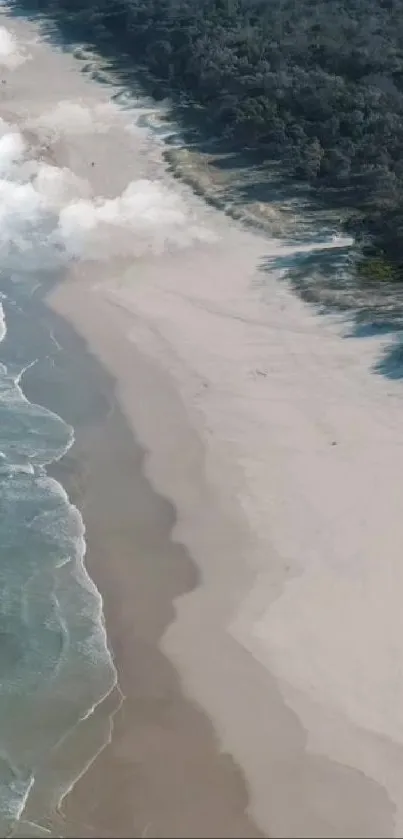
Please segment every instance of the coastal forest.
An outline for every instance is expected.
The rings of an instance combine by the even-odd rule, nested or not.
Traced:
[[[108,41],[148,73],[160,95],[180,96],[196,107],[206,130],[234,149],[257,149],[268,161],[281,160],[284,171],[334,197],[353,210],[354,232],[359,232],[396,272],[396,276],[403,276],[403,0],[36,0],[36,8],[79,29],[90,41]]]

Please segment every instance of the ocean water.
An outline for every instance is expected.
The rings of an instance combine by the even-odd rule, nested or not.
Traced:
[[[24,377],[46,352],[59,352],[48,336],[43,341],[23,314],[37,288],[55,280],[72,263],[86,258],[99,260],[116,255],[133,258],[151,251],[159,253],[168,246],[182,248],[196,241],[211,241],[211,231],[197,223],[181,197],[162,182],[145,178],[128,183],[122,194],[112,198],[93,196],[91,186],[65,167],[59,168],[47,153],[40,132],[56,125],[70,133],[89,131],[98,111],[65,101],[29,124],[26,137],[22,127],[0,119],[0,301],[1,305],[0,382],[0,836],[39,836],[51,823],[50,812],[111,735],[105,720],[95,725],[100,704],[116,684],[116,673],[104,631],[101,596],[84,570],[85,532],[81,514],[70,502],[62,486],[48,476],[46,468],[66,453],[74,442],[74,430],[63,419],[42,406],[31,404],[24,394]]]
[[[38,187],[39,179],[57,181],[57,172],[44,168],[41,173],[30,157],[20,134],[1,122],[0,151],[0,567],[0,837],[11,835],[43,835],[49,822],[43,790],[47,785],[55,790],[48,800],[54,803],[67,791],[74,779],[57,756],[62,746],[83,724],[116,683],[116,673],[108,646],[103,622],[101,597],[84,568],[85,530],[80,511],[72,505],[62,486],[47,474],[46,467],[62,457],[74,443],[74,430],[63,419],[40,405],[31,404],[24,394],[24,374],[37,362],[41,341],[33,341],[31,331],[20,329],[18,315],[37,286],[65,263],[66,255],[58,239],[59,218],[54,205]],[[39,783],[41,788],[43,811],[36,811],[34,823],[23,822]]]

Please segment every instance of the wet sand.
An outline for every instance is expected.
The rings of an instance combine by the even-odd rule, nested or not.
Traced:
[[[76,443],[62,462],[52,468],[52,474],[61,481],[83,513],[87,530],[87,568],[104,596],[106,624],[119,675],[119,683],[125,699],[115,716],[112,743],[101,753],[63,805],[63,836],[139,837],[256,837],[261,835],[247,815],[248,794],[242,773],[228,754],[222,753],[210,721],[183,693],[178,675],[158,646],[166,626],[174,619],[174,598],[195,587],[199,574],[186,549],[171,539],[176,516],[172,504],[154,492],[144,474],[145,453],[134,439],[119,407],[115,392],[115,382],[88,353],[84,343],[65,323],[37,305],[32,314],[46,322],[63,349],[49,361],[43,361],[25,376],[24,388],[27,395],[64,416],[76,429]],[[97,713],[107,716],[109,701]]]
[[[357,770],[323,754],[309,753],[306,735],[293,711],[286,706],[274,676],[228,634],[224,623],[229,601],[237,602],[239,589],[250,571],[237,565],[237,552],[246,536],[241,524],[223,504],[206,479],[203,447],[171,380],[151,358],[143,355],[128,337],[132,319],[125,311],[98,293],[86,301],[80,294],[82,276],[59,286],[48,298],[52,308],[77,325],[80,336],[86,334],[91,348],[105,368],[117,374],[117,397],[133,427],[137,426],[143,440],[147,433],[156,448],[147,452],[142,466],[154,485],[168,480],[189,513],[189,529],[171,517],[171,538],[175,543],[187,537],[206,557],[203,577],[194,571],[189,593],[175,600],[171,620],[158,644],[165,650],[171,632],[174,640],[168,646],[169,658],[176,663],[187,693],[194,701],[216,711],[219,722],[217,748],[226,752],[230,743],[249,784],[251,797],[242,799],[264,835],[307,837],[387,837],[393,831],[392,806],[385,789]],[[172,828],[157,827],[158,808],[150,807],[151,837],[192,835],[191,820],[196,813],[195,835],[219,835],[220,822],[213,810],[205,811],[203,786],[184,783],[173,773],[168,786],[159,761],[160,733],[151,747],[156,749],[155,761],[140,794],[141,801],[156,794],[170,803],[172,783],[190,805],[186,831],[182,834],[183,803],[175,799]],[[130,661],[133,686],[138,687],[138,664],[132,656],[137,624],[129,595],[128,616],[124,604],[129,590],[127,569],[107,559],[108,578],[99,575],[98,555],[89,556],[89,569],[104,595],[108,631],[120,673],[119,653],[125,652],[123,663]],[[127,816],[133,801],[132,781],[122,791],[122,801],[117,812],[114,797],[105,804],[105,790],[109,791],[116,764],[109,765],[109,747],[74,789],[66,808],[69,814],[88,814],[88,800],[95,800],[95,811],[100,806],[100,825],[107,819],[113,822],[122,807]],[[150,759],[150,741],[142,739],[151,704],[145,699],[140,718],[134,712],[134,729],[122,722],[123,758],[130,761],[133,730],[139,732],[145,755]],[[159,603],[166,585],[173,597],[170,574],[161,576],[161,566],[154,578],[157,595],[146,585],[146,593],[140,595],[141,611],[149,625],[151,601]],[[199,740],[195,741],[191,726],[181,732],[190,764],[202,769]],[[177,730],[167,726],[166,735],[174,754],[178,754]],[[122,636],[115,638],[116,614],[126,617]],[[237,836],[238,825],[222,825],[223,836]],[[239,776],[232,775],[234,799],[239,803]],[[116,600],[116,613],[111,616],[107,605],[111,590]],[[212,821],[198,833],[199,812]],[[115,739],[119,721],[112,735],[112,756],[121,741]],[[220,782],[215,788],[218,800],[223,806],[223,789]],[[183,632],[178,618],[188,622],[189,635]],[[150,663],[147,654],[142,661],[147,674]],[[158,519],[151,519],[150,530],[158,529]],[[253,835],[256,828],[246,825],[246,835]],[[205,597],[211,610],[206,614]],[[201,674],[195,682],[194,669]],[[90,521],[84,506],[84,520]],[[121,468],[115,479],[121,481]],[[191,670],[185,667],[191,657]],[[157,660],[165,662],[160,652]]]
[[[86,341],[94,366],[87,365],[84,345],[67,334],[60,341],[71,382],[61,389],[62,368],[53,380],[61,415],[77,427],[77,444],[58,472],[80,504],[88,531],[88,567],[104,598],[106,623],[125,699],[115,716],[112,740],[63,802],[67,835],[182,836],[253,836],[260,832],[277,837],[385,837],[402,834],[403,814],[399,687],[391,678],[399,633],[399,538],[401,483],[400,396],[390,384],[374,383],[369,370],[377,347],[370,343],[360,355],[335,322],[322,323],[279,282],[278,261],[292,259],[296,249],[247,231],[205,205],[170,177],[152,136],[123,127],[118,110],[109,112],[106,131],[95,120],[98,105],[108,103],[112,90],[85,79],[73,57],[49,45],[35,44],[32,62],[10,74],[5,113],[36,132],[52,160],[87,181],[91,196],[118,196],[131,180],[152,178],[162,205],[152,209],[154,222],[174,191],[185,205],[179,248],[165,238],[166,230],[110,226],[102,237],[95,228],[86,260],[75,262],[64,281],[45,300]],[[56,103],[70,99],[81,103],[90,121],[78,128],[55,111]],[[394,534],[385,572],[378,558],[389,534]],[[19,38],[33,31],[13,23]],[[53,376],[47,371],[45,391]],[[37,378],[35,398],[42,392]]]

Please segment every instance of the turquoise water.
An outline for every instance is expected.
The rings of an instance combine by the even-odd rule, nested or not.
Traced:
[[[80,511],[73,506],[61,485],[47,475],[46,467],[63,456],[74,442],[74,430],[60,417],[43,407],[29,403],[23,392],[24,372],[37,361],[37,345],[30,346],[30,333],[17,328],[18,319],[13,314],[38,282],[42,261],[48,272],[58,253],[51,239],[56,222],[48,209],[44,210],[24,169],[26,159],[9,153],[13,146],[4,124],[0,143],[0,196],[3,200],[0,216],[0,285],[1,289],[0,346],[0,837],[21,830],[17,822],[25,817],[26,807],[40,782],[41,788],[48,783],[57,789],[56,801],[74,780],[61,762],[58,773],[55,757],[61,745],[111,690],[116,682],[116,674],[108,647],[103,622],[101,596],[84,569],[85,530]],[[31,825],[29,835],[41,835],[40,824],[47,825],[46,801],[38,815],[38,827]]]

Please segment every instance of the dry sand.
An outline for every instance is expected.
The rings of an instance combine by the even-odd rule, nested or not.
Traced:
[[[66,324],[36,305],[31,315],[48,323],[63,351],[34,366],[23,382],[26,394],[65,416],[76,427],[76,444],[62,462],[53,466],[51,471],[66,487],[74,503],[79,504],[86,521],[87,565],[105,596],[105,617],[125,700],[118,711],[119,695],[112,696],[96,708],[97,725],[82,727],[80,752],[88,752],[92,742],[101,746],[111,711],[113,715],[113,738],[62,804],[63,821],[55,824],[54,835],[97,837],[258,837],[259,832],[247,815],[248,797],[244,779],[229,755],[221,753],[211,724],[206,715],[183,695],[178,674],[158,647],[161,635],[174,616],[173,598],[195,587],[199,575],[185,548],[169,539],[176,518],[171,504],[153,491],[143,472],[144,451],[134,443],[133,435],[117,406],[113,382]],[[41,801],[35,793],[29,801],[27,819],[43,823],[43,803],[47,795],[46,787]],[[81,771],[76,740],[71,749],[59,749],[63,763],[71,762]],[[140,363],[132,370],[134,379],[141,375]]]
[[[250,795],[249,811],[264,834],[275,836],[403,836],[403,620],[400,605],[403,483],[402,392],[399,386],[370,372],[386,339],[349,337],[348,323],[317,316],[293,296],[275,269],[261,270],[267,260],[293,256],[293,249],[280,241],[252,234],[205,205],[166,172],[158,143],[135,123],[135,113],[92,110],[109,99],[110,90],[84,78],[74,58],[48,45],[31,44],[32,60],[9,74],[6,113],[44,137],[55,160],[89,182],[96,195],[115,196],[133,179],[154,178],[168,191],[182,196],[187,215],[176,232],[184,248],[165,243],[156,219],[154,232],[114,231],[92,242],[90,255],[103,261],[80,263],[50,296],[48,303],[85,338],[91,351],[115,379],[117,399],[130,428],[147,453],[143,469],[154,488],[174,505],[177,517],[171,539],[186,548],[200,572],[200,584],[175,600],[175,617],[162,637],[161,649],[179,674],[184,692],[209,714],[222,751],[231,755],[244,772]],[[112,578],[92,556],[91,572],[104,594],[109,632],[129,703],[141,674],[132,658],[138,629],[127,564],[121,558],[117,536]],[[96,800],[105,802],[105,791],[124,760],[129,762],[126,803],[136,782],[133,725],[141,726],[138,707],[119,721],[118,746],[106,750],[70,797],[69,809],[85,809],[85,783],[96,783]],[[37,122],[61,100],[80,101],[99,122],[73,130],[74,120],[55,116]],[[192,779],[184,794],[191,810],[199,798]],[[185,835],[190,823],[183,821],[169,832],[149,835]],[[11,25],[22,40],[35,31],[14,21]],[[187,747],[190,762],[199,763],[198,740]],[[144,783],[158,785],[157,760]],[[236,833],[219,821],[205,830]],[[163,780],[158,796],[173,795]],[[239,814],[238,836],[248,830]],[[166,722],[176,747],[176,729]],[[243,785],[234,770],[234,783]]]

